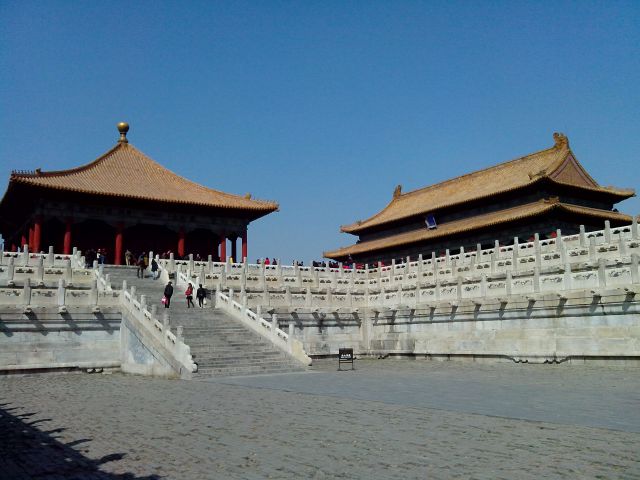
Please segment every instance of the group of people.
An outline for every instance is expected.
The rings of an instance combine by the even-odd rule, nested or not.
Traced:
[[[86,251],[85,256],[85,262],[87,268],[92,268],[94,260],[97,260],[98,264],[105,264],[106,262],[107,248],[99,248],[97,249],[90,249]]]
[[[170,308],[171,301],[174,291],[172,281],[169,281],[165,287],[163,294],[162,302],[166,308]],[[196,291],[196,297],[198,301],[198,306],[203,309],[206,304],[206,298],[207,292],[203,285],[199,283],[199,287]],[[189,283],[184,293],[187,301],[187,308],[195,308],[195,304],[193,302],[194,289],[192,284]]]
[[[262,258],[257,259],[257,263],[258,265],[262,264],[267,265],[278,265],[278,262],[276,258],[271,259],[268,257],[264,258],[266,259],[260,259]]]
[[[127,266],[131,266],[135,265],[137,268],[136,273],[138,278],[145,278],[145,273],[150,264],[152,274],[152,278],[155,280],[159,277],[160,267],[158,263],[155,258],[151,258],[151,262],[149,265],[149,258],[147,253],[143,252],[139,254],[137,258],[135,256],[131,251],[127,249],[125,253],[125,262]]]

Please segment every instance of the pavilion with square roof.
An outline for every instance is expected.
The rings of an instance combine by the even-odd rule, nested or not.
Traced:
[[[241,196],[212,189],[183,178],[160,165],[129,143],[127,137],[129,125],[121,122],[118,126],[120,137],[116,145],[91,163],[68,170],[56,171],[12,171],[8,187],[0,203],[0,227],[7,246],[14,247],[28,245],[31,251],[40,251],[47,246],[53,246],[55,251],[69,254],[73,245],[83,250],[102,248],[107,251],[107,260],[117,265],[123,262],[124,248],[133,251],[175,252],[179,258],[195,252],[224,261],[229,254],[238,261],[248,256],[247,228],[250,222],[278,210],[277,202],[256,200],[249,195]],[[237,256],[237,239],[241,239],[241,257]],[[230,252],[226,249],[228,241],[232,242]]]

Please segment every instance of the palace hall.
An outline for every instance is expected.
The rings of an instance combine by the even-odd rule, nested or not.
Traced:
[[[56,252],[70,253],[73,245],[83,251],[103,249],[108,263],[122,264],[125,250],[136,252],[171,252],[180,257],[192,253],[224,260],[230,256],[239,261],[248,256],[247,228],[250,222],[278,210],[278,203],[252,199],[250,194],[240,196],[211,189],[188,180],[168,170],[147,156],[128,142],[129,124],[119,123],[120,136],[116,145],[91,163],[67,170],[55,171],[12,171],[6,191],[0,203],[0,229],[8,249],[28,245],[30,250],[37,252],[52,246]]]
[[[564,234],[576,234],[583,224],[587,230],[601,228],[606,219],[614,226],[631,223],[632,217],[614,210],[614,204],[636,195],[633,190],[599,185],[577,160],[565,135],[555,132],[553,147],[535,153],[403,194],[401,186],[396,187],[391,203],[370,218],[342,227],[340,231],[358,236],[356,244],[323,253],[326,257],[345,262],[386,262],[395,259],[416,258],[420,255],[443,254],[446,249],[455,254],[462,247],[467,250],[492,247],[496,239],[503,245],[511,245],[517,236],[520,242],[532,241],[534,233],[539,232],[542,238],[555,236],[558,229]]]

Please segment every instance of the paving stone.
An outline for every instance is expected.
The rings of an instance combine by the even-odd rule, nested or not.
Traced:
[[[640,429],[640,376],[637,369],[514,366],[392,361],[357,361],[355,372],[335,372],[335,362],[317,362],[313,372],[192,381],[167,380],[121,375],[48,375],[0,378],[0,479],[32,478],[95,479],[314,479],[551,479],[640,478]],[[544,401],[531,402],[536,418],[529,418],[522,406],[509,409],[508,404],[520,405],[527,394],[538,390]],[[495,416],[491,409],[505,409],[505,415]],[[579,414],[561,406],[573,403]]]

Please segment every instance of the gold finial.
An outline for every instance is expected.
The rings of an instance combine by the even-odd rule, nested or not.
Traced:
[[[397,185],[395,189],[394,188],[393,197],[394,199],[399,197],[401,195],[402,191],[402,185]]]
[[[556,149],[557,148],[566,147],[568,147],[569,143],[568,138],[563,133],[555,132],[553,135],[554,140]]]
[[[118,131],[120,132],[120,136],[119,143],[128,143],[128,141],[126,137],[127,133],[129,130],[129,124],[125,122],[121,122],[117,124]]]

